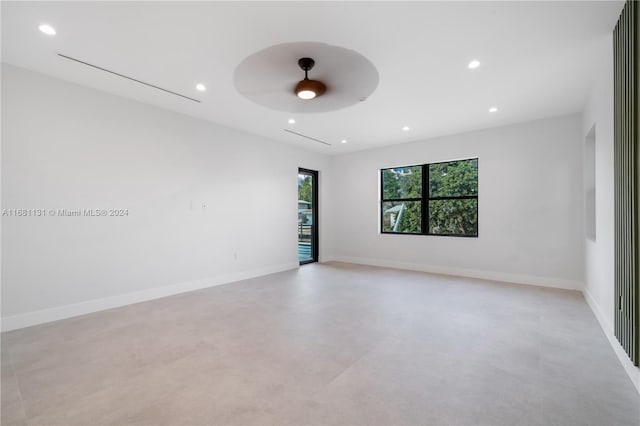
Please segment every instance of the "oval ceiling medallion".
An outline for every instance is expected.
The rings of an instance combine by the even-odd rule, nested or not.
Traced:
[[[234,83],[237,91],[251,101],[271,109],[296,113],[313,113],[339,110],[367,99],[375,90],[378,84],[378,72],[372,63],[362,55],[352,50],[317,42],[296,42],[275,45],[254,53],[241,62],[234,72]],[[305,76],[298,63],[300,58],[313,58],[315,64],[309,75],[315,80],[321,81],[327,87],[324,94],[313,99],[300,99],[296,94],[296,86]]]

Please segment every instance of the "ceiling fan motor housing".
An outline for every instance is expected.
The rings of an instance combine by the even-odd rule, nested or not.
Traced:
[[[315,63],[315,62],[312,58],[304,57],[305,58],[300,58],[298,62],[299,67],[306,72],[310,70],[314,67]]]

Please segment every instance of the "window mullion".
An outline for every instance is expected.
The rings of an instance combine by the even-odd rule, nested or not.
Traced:
[[[420,201],[423,199],[418,197],[417,197],[415,198],[398,198],[382,199],[383,202],[394,202],[413,201]]]
[[[422,167],[422,191],[421,210],[422,214],[421,221],[421,234],[428,234],[429,203],[428,199],[429,195],[429,165],[425,163]]]

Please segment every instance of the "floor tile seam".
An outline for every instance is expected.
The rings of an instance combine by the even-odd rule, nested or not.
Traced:
[[[538,306],[537,319],[537,327],[538,335],[540,339],[538,351],[538,367],[537,378],[538,398],[537,403],[538,407],[538,419],[540,420],[540,424],[542,424],[543,418],[543,404],[543,391],[544,393],[543,386],[542,374],[543,368],[543,347],[544,337],[542,331],[542,313],[543,307],[541,298],[539,298],[537,306]]]
[[[317,395],[336,381],[348,371],[370,354],[376,350],[392,338],[385,338],[380,341],[367,350],[360,356],[352,362],[347,365],[336,375],[330,380],[326,383],[320,388],[313,392],[308,396],[308,399],[316,403],[322,403],[316,399]]]
[[[106,387],[101,387],[101,388],[84,394],[73,401],[67,400],[58,405],[48,407],[40,413],[34,416],[26,417],[27,423],[30,426],[70,426],[75,424],[70,422],[57,420],[59,421],[53,423],[49,422],[40,422],[34,423],[33,421],[40,418],[45,418],[60,407],[60,405],[65,405],[68,407],[83,406],[88,399],[93,397],[100,396],[100,393],[105,391]],[[153,406],[159,403],[164,398],[170,395],[173,389],[166,389],[151,399],[152,401],[146,405]],[[78,426],[85,426],[81,423],[74,423]],[[118,423],[111,423],[110,424],[118,425]],[[96,423],[96,425],[102,424],[104,423]],[[93,426],[89,424],[88,426]]]
[[[14,373],[17,382],[19,377],[25,375],[36,374],[48,371],[52,368],[58,367],[75,369],[79,364],[87,366],[92,366],[107,359],[112,360],[114,359],[109,356],[103,356],[96,358],[90,358],[80,363],[76,362],[72,362],[68,363],[39,366],[35,368],[24,369],[18,371],[14,369]],[[132,351],[126,351],[126,354],[121,354],[130,357],[133,362],[139,361],[132,355],[134,355]],[[141,365],[137,367],[136,372],[142,368]],[[109,365],[110,367],[113,365]]]
[[[82,401],[100,394],[102,392],[109,388],[117,385],[121,379],[118,379],[118,382],[104,384],[83,394],[72,400],[68,399],[64,399],[55,406],[48,406],[43,410],[35,415],[27,416],[26,413],[26,407],[23,402],[23,408],[25,411],[25,415],[27,420],[37,419],[45,415],[53,409],[55,409],[61,405],[74,405],[74,400],[77,402]],[[135,369],[127,376],[127,380],[135,380],[143,377],[156,370],[162,369],[162,363],[157,364],[141,365],[136,365]],[[155,402],[168,394],[172,389],[166,389],[165,391],[160,393],[157,397],[153,398]],[[179,360],[174,360],[171,362],[175,362]]]
[[[23,417],[24,418],[27,423],[29,419],[27,415],[26,410],[25,403],[20,384],[20,382],[17,375],[14,370],[13,365],[10,365],[11,369],[11,373],[17,389],[19,396],[19,401],[20,407]],[[11,359],[9,363],[12,363]]]
[[[90,336],[92,337],[88,340],[83,342],[81,337],[70,337],[64,340],[65,343],[79,343],[83,346],[87,344],[95,343],[104,338],[104,335],[109,333],[122,331],[122,329],[139,325],[137,321],[135,322],[127,323],[127,324],[116,327],[101,330]],[[14,351],[10,350],[10,360],[13,365]],[[82,315],[90,316],[99,312],[90,313]],[[58,320],[60,321],[64,321],[75,318],[70,318],[68,319]],[[117,307],[112,309],[118,309]],[[30,349],[28,352],[32,352]]]

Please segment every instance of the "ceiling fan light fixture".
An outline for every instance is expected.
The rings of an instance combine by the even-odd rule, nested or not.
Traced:
[[[297,92],[297,96],[301,99],[302,99],[306,100],[315,98],[316,96],[315,92],[314,92],[310,90],[301,90]]]
[[[305,100],[314,98],[323,94],[326,90],[326,87],[321,81],[305,79],[300,81],[297,85],[295,91],[298,97]]]
[[[298,64],[305,73],[305,78],[296,84],[295,93],[301,99],[308,100],[322,95],[326,90],[326,86],[322,82],[315,80],[308,79],[308,71],[314,67],[315,61],[311,58],[300,58]]]

